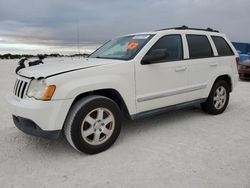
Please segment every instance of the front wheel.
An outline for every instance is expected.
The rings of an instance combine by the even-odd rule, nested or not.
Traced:
[[[202,103],[201,106],[203,110],[207,113],[215,115],[220,114],[224,112],[228,104],[230,95],[229,94],[229,85],[226,81],[222,80],[218,80],[214,85],[212,88],[208,98],[207,98],[206,102]]]
[[[64,131],[66,138],[71,145],[76,149],[81,152],[91,154],[95,154],[103,151],[109,148],[115,141],[119,135],[121,128],[121,116],[120,110],[118,106],[115,102],[108,98],[100,96],[90,96],[80,100],[75,104],[74,104],[69,113],[66,120],[64,127]]]

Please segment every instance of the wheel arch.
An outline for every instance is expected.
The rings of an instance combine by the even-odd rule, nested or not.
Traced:
[[[218,80],[222,80],[228,83],[229,85],[230,92],[232,92],[233,87],[232,84],[232,77],[231,79],[230,75],[226,74],[222,75],[221,75],[216,78],[214,82],[214,85]]]
[[[76,96],[72,104],[71,105],[70,109],[74,104],[83,98],[87,96],[95,95],[99,95],[105,97],[106,97],[114,101],[119,107],[123,116],[130,119],[131,117],[129,111],[125,102],[123,98],[120,93],[117,90],[109,88],[107,89],[103,89],[90,91],[82,93]]]

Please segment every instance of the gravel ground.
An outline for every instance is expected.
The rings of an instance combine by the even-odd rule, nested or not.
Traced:
[[[203,188],[207,187],[244,188],[250,187],[250,82],[239,82],[236,90],[232,93],[230,103],[225,113],[218,116],[211,116],[203,113],[199,107],[194,107],[172,112],[159,116],[133,122],[124,122],[121,134],[114,146],[105,152],[95,155],[80,154],[70,147],[63,138],[56,141],[50,141],[26,135],[18,130],[13,124],[9,107],[5,99],[5,95],[12,90],[15,78],[14,72],[15,64],[11,61],[0,61],[0,119],[0,188],[21,187],[27,188],[32,187],[103,187],[126,187],[145,188],[178,187]]]

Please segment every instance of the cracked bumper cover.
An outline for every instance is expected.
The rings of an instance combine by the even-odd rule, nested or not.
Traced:
[[[40,128],[37,124],[32,121],[32,120],[21,117],[20,117],[13,115],[13,120],[16,127],[23,132],[27,134],[44,138],[49,139],[55,139],[59,138],[61,130],[49,131],[45,131]]]
[[[72,99],[66,100],[45,101],[41,101],[30,98],[19,99],[12,94],[8,94],[6,98],[9,104],[10,109],[13,116],[13,119],[16,126],[18,128],[22,131],[28,134],[45,138],[55,138],[59,136],[59,134],[63,127],[64,122],[73,100]]]

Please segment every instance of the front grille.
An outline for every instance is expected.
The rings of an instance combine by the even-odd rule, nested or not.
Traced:
[[[16,78],[18,79],[16,80],[13,92],[15,95],[16,96],[19,98],[23,99],[25,95],[26,89],[27,91],[28,81],[26,80],[24,80],[20,78]]]

